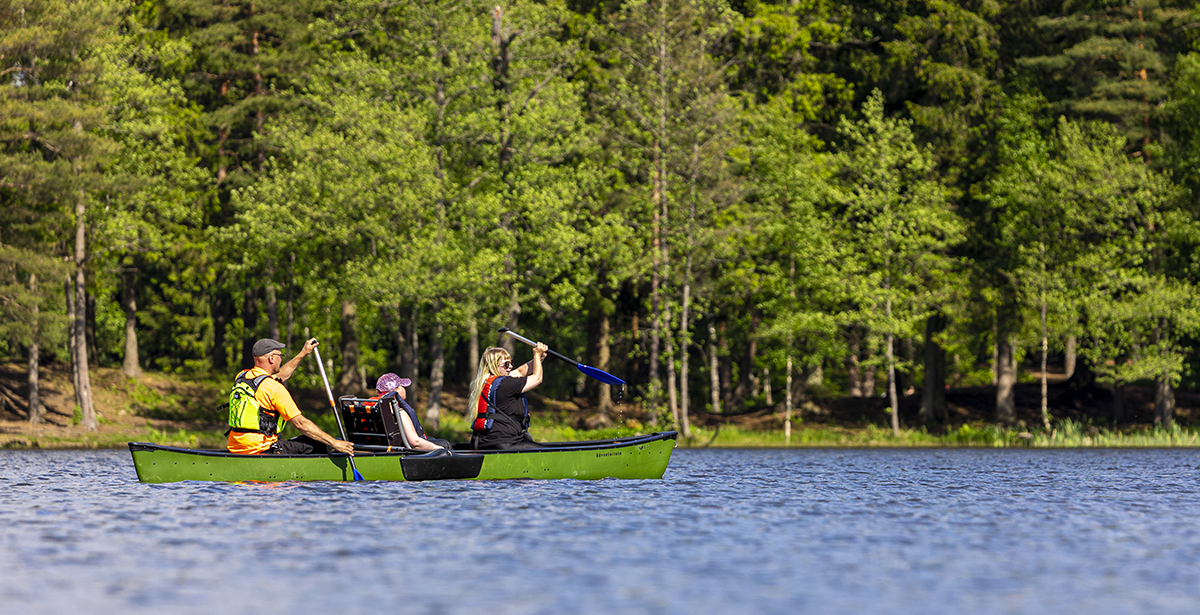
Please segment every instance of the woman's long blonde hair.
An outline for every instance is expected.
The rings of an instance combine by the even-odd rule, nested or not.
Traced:
[[[481,355],[476,376],[472,382],[470,396],[468,400],[468,414],[474,418],[484,383],[490,376],[499,375],[500,365],[507,360],[511,360],[511,356],[505,349],[498,347],[489,347]]]

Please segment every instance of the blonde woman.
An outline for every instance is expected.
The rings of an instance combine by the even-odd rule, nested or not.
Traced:
[[[472,424],[472,447],[477,450],[538,448],[542,446],[531,439],[528,433],[529,419],[528,403],[524,394],[540,385],[543,380],[542,363],[548,351],[546,344],[539,343],[534,347],[533,360],[515,368],[508,352],[502,348],[494,347],[487,348],[481,356],[477,374],[472,384],[469,399],[476,404],[476,417]]]

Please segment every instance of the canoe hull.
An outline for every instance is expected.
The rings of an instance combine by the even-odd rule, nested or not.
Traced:
[[[496,480],[505,479],[578,479],[591,480],[604,478],[655,479],[663,477],[675,444],[675,431],[608,441],[557,443],[548,448],[516,451],[456,451],[452,456],[441,450],[432,454],[398,453],[357,453],[354,458],[358,471],[368,480],[402,481],[456,479]],[[203,451],[160,446],[146,443],[129,443],[138,479],[148,484],[191,480],[232,482],[245,481],[277,482],[286,481],[353,481],[352,472],[346,456],[236,455],[221,451]]]

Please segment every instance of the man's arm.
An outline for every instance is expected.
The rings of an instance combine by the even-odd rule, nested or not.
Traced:
[[[300,351],[290,360],[282,366],[275,377],[282,381],[286,381],[295,371],[305,356],[312,353],[318,345],[316,338],[312,338],[306,342]]]
[[[327,434],[314,423],[302,415],[297,415],[291,419],[291,423],[304,435],[330,446],[337,452],[353,456],[353,444],[347,441],[335,439]]]

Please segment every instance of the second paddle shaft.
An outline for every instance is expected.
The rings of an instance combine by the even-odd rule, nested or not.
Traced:
[[[501,328],[500,332],[504,333],[532,347],[536,347],[536,342],[528,339],[506,328]],[[569,358],[551,349],[547,349],[548,354],[573,365],[579,365],[578,361]]]
[[[321,357],[318,348],[314,348],[315,357],[318,364],[319,371],[331,406],[334,412],[342,439],[348,440],[340,415],[336,410],[334,398],[329,384]]]

